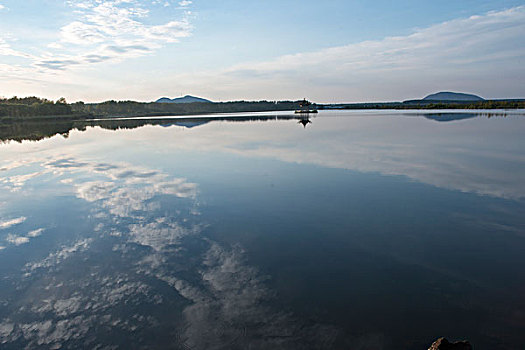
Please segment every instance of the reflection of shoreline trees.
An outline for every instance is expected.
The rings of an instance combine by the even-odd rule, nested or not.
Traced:
[[[37,141],[60,134],[67,138],[71,130],[85,131],[89,127],[99,127],[108,130],[133,129],[149,125],[152,126],[157,125],[166,127],[169,126],[176,126],[187,127],[188,124],[195,124],[202,125],[214,121],[242,122],[253,121],[301,120],[301,118],[294,115],[271,115],[267,116],[224,117],[216,116],[212,117],[188,118],[177,118],[171,119],[169,118],[127,119],[80,120],[75,121],[69,120],[38,121],[38,120],[2,123],[0,125],[0,141],[5,142],[11,141],[20,142],[26,140],[33,141]]]
[[[260,121],[296,120],[304,126],[311,122],[303,117],[294,114],[286,115],[243,116],[216,116],[193,118],[155,118],[133,119],[117,118],[81,120],[83,119],[66,118],[22,119],[18,121],[4,120],[0,121],[0,142],[6,142],[10,141],[21,142],[25,140],[36,141],[52,137],[58,134],[68,137],[70,131],[74,130],[85,131],[87,127],[100,127],[108,130],[133,129],[149,125],[170,126],[193,127],[215,121],[240,122]],[[507,113],[499,113],[482,112],[478,113],[433,113],[427,114],[423,113],[414,115],[442,122],[480,117],[492,118],[497,117],[507,117]]]
[[[51,118],[42,120],[36,119],[24,119],[15,122],[11,121],[8,122],[4,121],[0,123],[0,142],[8,142],[10,141],[21,142],[25,140],[32,141],[37,141],[60,134],[66,138],[72,130],[84,131],[89,127],[100,127],[107,130],[134,129],[145,126],[172,126],[191,127],[204,124],[215,121],[239,122],[260,121],[296,120],[305,126],[305,118],[300,116],[292,115],[237,116],[214,116],[209,117],[189,118],[159,118],[131,119],[115,118],[95,120],[82,120]],[[442,122],[479,117],[493,118],[496,117],[507,117],[507,113],[493,113],[481,112],[479,113],[445,113],[417,114],[415,115]],[[309,119],[306,124],[310,123]]]

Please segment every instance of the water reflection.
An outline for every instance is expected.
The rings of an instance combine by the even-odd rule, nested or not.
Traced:
[[[306,126],[311,123],[312,123],[309,118],[304,118],[304,117],[300,119],[298,123],[302,124],[305,129],[306,127]]]
[[[433,112],[421,113],[412,113],[412,115],[425,117],[425,118],[440,122],[449,122],[475,118],[506,118],[509,113],[505,112],[481,112],[464,112],[460,113],[456,112],[441,112],[437,113]],[[510,115],[519,115],[520,113],[513,112],[515,113],[510,113]]]
[[[524,155],[519,151],[524,145],[518,136],[523,128],[520,119],[525,116],[518,111],[510,112],[430,112],[376,111],[372,113],[330,112],[321,113],[316,126],[308,135],[301,135],[288,131],[288,124],[279,123],[262,125],[256,129],[242,122],[298,120],[305,128],[311,121],[294,115],[233,115],[175,119],[165,118],[153,119],[99,120],[90,124],[109,130],[133,129],[151,125],[161,125],[168,129],[175,126],[190,128],[200,127],[198,133],[177,134],[178,144],[169,146],[180,149],[242,153],[248,156],[270,157],[289,162],[308,163],[367,172],[378,172],[388,175],[404,175],[418,181],[441,187],[507,198],[521,198],[525,196],[525,189],[520,180],[525,174],[523,167]],[[81,122],[55,126],[34,124],[14,127],[4,126],[4,140],[40,139],[60,132],[67,135],[71,130],[85,131],[88,126]],[[239,127],[222,130],[219,138],[216,131],[217,125],[226,121],[240,122]],[[414,120],[403,120],[402,116],[412,116],[444,122],[442,127]],[[12,177],[10,182],[25,181],[25,177]],[[168,134],[157,132],[156,137],[170,138]],[[453,129],[446,127],[451,121],[455,125]],[[471,120],[471,124],[457,124]],[[272,137],[268,139],[266,132],[272,133]],[[507,117],[505,123],[498,117]]]
[[[188,129],[204,125],[211,122],[219,122],[223,121],[236,122],[265,121],[288,120],[302,120],[302,117],[291,114],[277,114],[273,113],[253,113],[230,115],[226,114],[222,115],[205,115],[193,117],[156,117],[119,118],[92,120],[41,122],[34,120],[18,122],[6,122],[0,125],[0,141],[5,143],[10,141],[21,142],[25,140],[37,141],[57,135],[61,135],[66,138],[68,137],[70,132],[74,130],[85,131],[87,127],[99,127],[110,130],[133,129],[150,125],[158,125],[163,127],[180,126]]]
[[[9,143],[0,145],[0,348],[43,348],[165,347],[203,349],[287,348],[421,349],[441,335],[470,339],[478,349],[518,349],[523,342],[523,305],[525,230],[524,182],[525,177],[524,126],[522,117],[492,118],[435,117],[447,123],[390,112],[371,114],[321,113],[306,131],[307,121],[286,116],[244,117],[234,123],[225,118],[217,120],[157,120],[100,121],[100,125],[68,130],[68,139],[58,136],[36,142]],[[36,129],[27,133],[36,137],[52,133],[51,129],[38,133]]]
[[[43,347],[58,348],[124,346],[167,346],[203,349],[228,346],[243,348],[257,344],[260,348],[310,346],[322,348],[333,343],[335,328],[313,323],[309,324],[271,306],[274,295],[264,284],[267,278],[245,262],[243,248],[238,244],[228,247],[200,235],[207,225],[200,218],[197,184],[158,171],[127,163],[112,163],[77,159],[71,156],[39,162],[25,161],[22,166],[34,168],[34,173],[25,174],[24,179],[12,180],[12,175],[6,183],[11,191],[23,191],[32,196],[28,181],[42,181],[45,176],[52,175],[57,193],[68,193],[89,204],[86,219],[74,218],[91,222],[91,227],[82,237],[66,238],[60,248],[39,259],[8,269],[1,293],[3,305],[0,309],[0,341],[6,348]],[[30,237],[42,239],[44,228],[33,230],[24,236],[4,235],[12,228],[24,223],[32,224],[31,219],[20,217],[2,221],[0,227],[4,242],[14,247],[29,242]],[[13,162],[4,168],[15,169],[22,164]],[[31,244],[30,248],[42,254],[37,246]],[[64,227],[53,227],[50,231],[64,230]]]
[[[429,113],[424,115],[424,117],[433,120],[440,122],[447,122],[461,120],[474,118],[478,117],[478,115],[473,113]]]

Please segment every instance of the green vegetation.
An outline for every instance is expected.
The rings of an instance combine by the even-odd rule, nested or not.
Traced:
[[[72,114],[72,108],[63,97],[55,102],[45,99],[34,97],[28,97],[22,98],[12,97],[14,98],[6,99],[0,98],[0,118],[5,119],[2,117],[21,117],[44,116],[63,116]]]
[[[54,102],[49,100],[36,97],[30,97],[20,98],[14,97],[9,99],[0,98],[0,121],[7,122],[35,119],[52,121],[79,120],[87,120],[97,118],[184,115],[249,112],[278,111],[286,111],[298,109],[302,101],[239,101],[219,103],[205,103],[201,102],[189,103],[147,103],[132,101],[108,101],[100,103],[88,103],[78,102],[69,104],[62,98]],[[457,102],[429,101],[424,100],[386,103],[370,103],[323,105],[314,105],[314,108],[323,109],[512,109],[525,108],[525,100],[496,100]]]
[[[218,113],[253,112],[293,110],[298,107],[299,103],[291,101],[282,101],[278,102],[264,101],[251,102],[249,101],[240,101],[220,103],[208,103],[204,102],[186,103],[144,103],[132,101],[106,101],[106,102],[94,104],[75,103],[71,105],[74,113],[85,114],[101,117],[157,116],[170,115],[188,115]]]
[[[0,99],[0,120],[9,121],[45,117],[50,120],[79,119],[89,119],[105,117],[161,116],[174,115],[187,115],[221,113],[252,112],[293,110],[299,107],[299,102],[289,101],[281,101],[277,102],[269,101],[240,101],[220,103],[203,103],[199,102],[179,104],[173,103],[145,103],[133,101],[108,101],[100,103],[89,103],[78,102],[69,104],[62,98],[55,102],[35,97],[20,98],[14,97],[9,99]]]
[[[329,106],[324,107],[327,109],[335,108],[344,109],[397,109],[401,110],[410,109],[525,109],[525,100],[490,100],[471,102],[450,102],[432,101],[417,100],[413,101],[384,103],[367,103],[345,104]]]
[[[430,109],[525,109],[525,101],[521,100],[488,100],[484,101],[463,103],[431,103],[427,105],[417,105],[417,107],[413,107],[411,108]]]

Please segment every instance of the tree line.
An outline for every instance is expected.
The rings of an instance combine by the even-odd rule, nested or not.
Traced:
[[[112,100],[99,103],[90,103],[78,102],[70,104],[62,97],[56,101],[35,97],[0,98],[0,118],[5,121],[15,121],[21,118],[45,117],[49,120],[80,119],[90,119],[104,117],[160,116],[177,115],[187,115],[221,113],[255,112],[270,111],[286,111],[299,109],[302,101],[239,101],[215,103],[204,102],[186,103],[165,103],[126,101],[116,101]],[[489,100],[476,102],[457,102],[419,101],[384,103],[370,103],[325,105],[313,105],[313,108],[326,109],[336,108],[341,109],[510,109],[525,108],[525,100]]]
[[[58,116],[68,115],[72,114],[72,109],[71,105],[67,104],[66,100],[62,98],[54,102],[53,101],[36,97],[26,97],[22,98],[14,97],[12,98],[0,98],[0,117],[20,117],[43,116],[53,115]]]
[[[299,101],[280,101],[276,102],[270,101],[240,101],[217,103],[202,102],[186,103],[147,103],[132,101],[108,101],[100,103],[87,104],[80,102],[71,105],[74,112],[87,114],[95,116],[109,116],[114,117],[123,116],[188,115],[218,113],[252,112],[271,111],[280,111],[297,109],[299,106]]]
[[[380,103],[367,103],[345,104],[337,106],[334,108],[345,109],[425,109],[525,109],[525,100],[484,100],[486,101],[472,102],[457,102],[453,101],[449,102],[437,101],[418,101],[402,102]],[[330,109],[334,107],[329,107],[325,109]]]
[[[218,113],[252,112],[293,110],[299,108],[299,101],[240,101],[217,103],[200,102],[190,103],[150,103],[131,101],[116,101],[112,100],[99,103],[90,103],[78,102],[69,104],[62,98],[54,102],[50,100],[33,97],[22,98],[14,97],[9,99],[0,98],[0,117],[8,117],[12,118],[46,116],[54,117],[69,116],[88,119],[99,117],[120,117],[143,116],[188,115]]]

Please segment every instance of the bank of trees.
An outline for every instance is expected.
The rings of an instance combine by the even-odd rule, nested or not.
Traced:
[[[69,105],[63,98],[55,101],[33,97],[22,98],[14,97],[9,99],[0,98],[0,117],[9,117],[16,118],[40,116],[62,116],[71,115],[79,118],[104,117],[171,115],[187,115],[217,113],[252,112],[292,110],[299,107],[299,102],[289,101],[281,101],[277,102],[271,101],[240,101],[220,103],[147,103],[132,101],[108,101],[100,103],[89,103],[77,102]]]
[[[291,101],[282,101],[278,102],[264,101],[250,102],[252,101],[240,101],[220,103],[197,102],[193,103],[144,103],[132,101],[108,101],[100,103],[92,104],[76,103],[72,105],[73,111],[77,113],[89,114],[95,116],[107,116],[111,117],[126,116],[143,116],[166,115],[187,115],[217,113],[252,112],[268,111],[291,110],[298,108],[299,103]]]
[[[484,101],[465,103],[458,103],[436,102],[425,104],[420,105],[410,106],[410,108],[424,109],[521,109],[525,108],[525,101],[521,101],[517,100],[516,101],[508,100],[488,100]]]
[[[73,114],[71,105],[67,104],[66,100],[62,98],[53,103],[53,101],[36,97],[26,97],[22,98],[15,97],[8,99],[4,98],[0,98],[0,117],[21,117],[44,116],[60,116]]]
[[[4,120],[16,120],[24,118],[43,117],[47,119],[89,119],[99,117],[163,116],[172,115],[188,115],[218,113],[252,112],[293,110],[298,109],[301,101],[241,101],[218,103],[199,102],[193,103],[147,103],[132,101],[108,101],[100,103],[89,103],[77,102],[69,105],[64,98],[55,101],[34,97],[28,97],[22,98],[14,97],[10,99],[0,98],[0,117]],[[335,108],[352,109],[508,109],[525,108],[525,100],[489,100],[488,101],[472,102],[413,101],[394,103],[368,103],[328,106],[323,107],[327,109]],[[323,105],[317,106],[313,107],[322,109]]]
[[[452,101],[448,102],[444,101],[427,101],[419,100],[417,101],[382,103],[363,103],[340,105],[336,108],[349,109],[525,109],[525,100],[490,100],[475,102],[456,102]],[[333,106],[327,108],[333,108]]]

